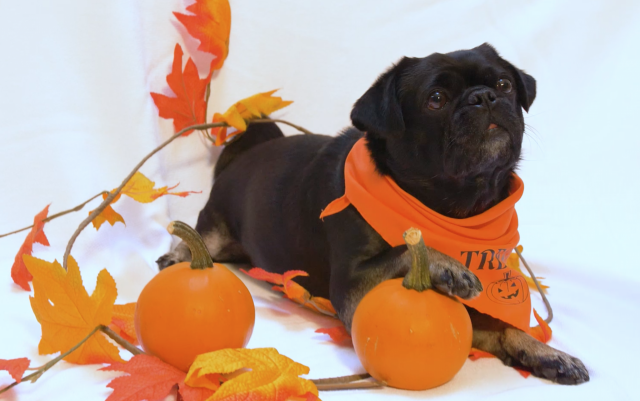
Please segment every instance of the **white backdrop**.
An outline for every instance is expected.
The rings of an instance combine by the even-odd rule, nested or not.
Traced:
[[[526,118],[528,129],[520,172],[527,188],[518,208],[525,256],[549,286],[556,313],[552,345],[581,358],[591,371],[591,382],[577,387],[558,386],[533,377],[524,379],[495,360],[468,361],[452,382],[433,391],[414,393],[394,390],[322,393],[323,400],[390,400],[396,397],[457,399],[559,399],[629,399],[635,392],[640,272],[637,259],[640,197],[637,118],[640,101],[637,75],[640,68],[640,2],[522,1],[251,1],[231,1],[232,23],[229,58],[213,82],[208,114],[225,111],[233,102],[252,94],[281,87],[280,95],[296,103],[275,114],[318,133],[334,134],[348,124],[351,105],[384,69],[400,58],[474,47],[486,41],[494,45],[503,56],[538,79],[538,96]],[[50,202],[50,214],[70,208],[103,190],[115,188],[142,157],[173,133],[172,121],[159,119],[149,91],[166,92],[165,76],[170,70],[175,42],[181,43],[202,69],[208,62],[171,12],[183,12],[190,0],[91,1],[71,0],[0,1],[0,185],[0,234],[29,225],[37,212]],[[193,225],[211,187],[212,169],[219,152],[195,134],[174,142],[140,170],[159,185],[180,184],[179,189],[202,191],[185,199],[166,197],[146,206],[124,198],[115,205],[128,224],[85,229],[73,249],[87,287],[92,291],[98,271],[106,266],[117,281],[120,303],[135,301],[142,287],[156,272],[155,258],[169,250],[172,240],[163,227],[176,218]],[[329,323],[272,294],[266,286],[246,280],[256,300],[258,319],[249,347],[271,346],[311,368],[310,378],[334,376],[363,371],[352,349],[334,345],[312,331]],[[51,357],[36,355],[41,330],[30,309],[27,294],[12,283],[9,271],[25,233],[0,239],[0,358],[30,357],[39,366]],[[3,397],[10,400],[104,400],[111,391],[104,386],[115,374],[62,362],[34,384],[22,384]],[[34,246],[35,257],[60,260],[68,239],[90,208],[51,222],[44,227],[52,247]],[[6,372],[0,372],[0,387],[12,382]]]

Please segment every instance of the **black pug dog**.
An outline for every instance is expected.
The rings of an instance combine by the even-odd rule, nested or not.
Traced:
[[[299,280],[312,294],[329,298],[348,330],[357,305],[365,294],[382,281],[405,276],[411,263],[406,246],[392,247],[370,227],[351,204],[343,211],[320,220],[319,215],[330,202],[344,194],[344,163],[352,145],[366,133],[366,143],[379,173],[390,176],[401,188],[438,213],[455,218],[466,218],[483,212],[508,196],[511,176],[520,158],[524,126],[522,110],[528,111],[536,95],[535,79],[502,59],[492,46],[484,44],[476,48],[443,54],[435,53],[424,58],[404,58],[383,74],[355,104],[351,114],[353,125],[338,136],[304,135],[285,137],[274,123],[251,124],[247,131],[225,147],[215,168],[215,180],[210,198],[198,218],[196,229],[203,237],[214,261],[250,263],[276,273],[299,269],[307,271],[310,276]],[[492,353],[507,365],[523,367],[535,375],[564,384],[578,384],[589,380],[588,371],[580,360],[538,341],[522,331],[468,307],[473,326],[473,347]],[[477,277],[462,264],[430,247],[431,279],[439,291],[467,299],[478,295],[483,289]],[[183,243],[157,261],[161,269],[178,262],[190,260],[190,251]]]

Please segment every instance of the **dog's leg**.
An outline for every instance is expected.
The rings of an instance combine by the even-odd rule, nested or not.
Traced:
[[[330,295],[332,303],[345,326],[350,330],[353,316],[356,308],[362,298],[377,285],[386,280],[405,276],[411,265],[411,257],[406,246],[391,247],[363,220],[353,215],[350,219],[348,215],[357,213],[350,207],[344,211],[347,223],[336,226],[327,227],[332,231],[332,261]],[[430,263],[431,281],[435,288],[444,293],[469,299],[479,295],[483,288],[478,278],[460,262],[432,248],[427,247]]]
[[[469,308],[468,309],[472,320],[473,330],[473,347],[491,353],[500,359],[505,365],[510,366],[522,367],[530,371],[536,376],[548,379],[561,384],[578,384],[589,381],[589,374],[585,366],[580,360],[539,341],[526,333],[503,322]]]

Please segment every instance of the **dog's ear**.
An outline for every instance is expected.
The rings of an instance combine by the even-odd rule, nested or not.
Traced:
[[[532,76],[517,68],[500,56],[493,46],[488,43],[484,43],[474,49],[485,54],[490,54],[495,57],[497,57],[501,65],[512,73],[516,81],[517,99],[523,108],[527,113],[536,96],[536,81]]]
[[[404,57],[395,65],[381,75],[371,87],[355,103],[351,113],[351,119],[354,126],[360,130],[366,132],[373,132],[385,135],[396,135],[402,133],[405,127],[402,111],[398,95],[398,91],[399,81],[402,74],[407,68],[415,63],[416,59]]]
[[[516,81],[517,98],[523,109],[527,112],[532,104],[536,96],[536,81],[532,76],[517,68],[507,62],[510,68],[511,72],[515,77]]]

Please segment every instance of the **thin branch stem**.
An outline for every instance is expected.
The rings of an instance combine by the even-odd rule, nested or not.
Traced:
[[[142,166],[146,161],[166,146],[186,132],[193,130],[200,130],[223,126],[227,126],[227,124],[223,122],[218,123],[200,124],[187,127],[179,131],[164,142],[143,158],[123,181],[120,186],[110,193],[107,197],[97,208],[92,211],[86,219],[81,222],[79,226],[73,234],[68,243],[63,258],[63,267],[67,270],[67,261],[74,243],[77,237],[88,224],[105,209],[120,192],[133,176]]]
[[[537,288],[540,294],[548,312],[548,316],[545,320],[546,323],[550,323],[553,318],[553,311],[550,303],[547,298],[536,277],[532,270],[524,258],[519,250],[515,247],[515,251],[529,273]]]
[[[319,391],[331,391],[346,390],[369,389],[379,389],[384,387],[384,385],[376,381],[363,381],[359,382],[355,382],[337,384],[323,385],[318,385],[316,386]]]
[[[48,362],[39,368],[37,368],[35,372],[22,378],[20,382],[28,381],[35,382],[41,375],[67,356],[76,350],[94,335],[97,331],[101,331],[111,338],[117,343],[134,355],[145,353],[127,341],[120,336],[108,327],[103,325],[98,325],[83,339],[77,344],[69,350]],[[0,390],[0,394],[19,384],[17,381]]]
[[[73,352],[77,349],[83,344],[94,334],[101,329],[101,326],[97,326],[82,340],[68,351],[62,354],[48,362],[39,369],[33,373],[29,375],[22,378],[20,382],[29,381],[34,382],[45,372],[52,367],[58,362]],[[19,383],[17,381],[0,390],[0,394],[5,392]]]
[[[118,344],[135,356],[136,355],[143,354],[144,352],[123,338],[107,326],[101,325],[99,329]]]
[[[109,193],[107,191],[103,191],[89,199],[81,204],[71,209],[63,211],[53,215],[49,216],[41,221],[47,222],[67,214],[81,210],[84,206],[101,195]],[[33,225],[27,227],[8,233],[0,235],[0,238],[21,232],[32,228]]]
[[[346,383],[367,379],[371,377],[369,373],[362,373],[364,374],[359,374],[343,376],[330,378],[314,379],[311,380],[314,384],[319,385],[335,384]]]

